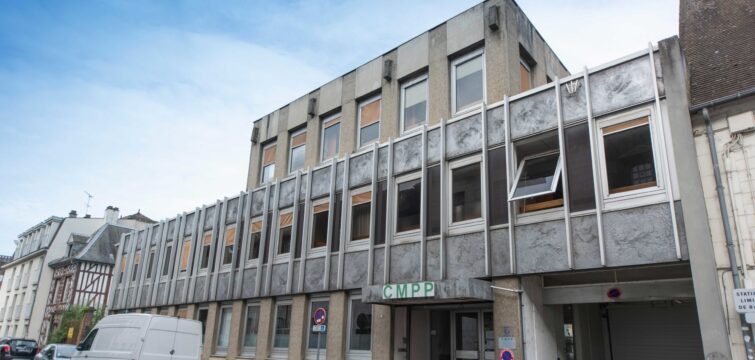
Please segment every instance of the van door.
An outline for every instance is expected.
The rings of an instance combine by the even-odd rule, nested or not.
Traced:
[[[197,321],[178,319],[173,346],[172,360],[197,360],[200,358],[202,345],[201,324]]]
[[[148,326],[141,352],[140,360],[171,360],[175,335],[178,319],[170,317],[153,316]]]

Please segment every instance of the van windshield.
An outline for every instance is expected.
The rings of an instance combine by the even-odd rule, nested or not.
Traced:
[[[14,340],[13,342],[13,346],[16,347],[32,348],[36,348],[37,344],[35,341],[31,340]]]
[[[71,357],[76,350],[77,349],[73,346],[65,346],[59,345],[57,348],[57,352],[56,356],[58,357],[65,358],[71,358]]]

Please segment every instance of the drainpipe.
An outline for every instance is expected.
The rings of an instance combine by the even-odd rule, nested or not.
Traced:
[[[713,129],[710,118],[708,107],[703,107],[702,112],[706,127],[706,133],[711,156],[716,186],[716,189],[720,212],[722,217],[725,239],[735,290],[742,287],[740,276],[732,238],[731,228],[725,201],[724,189],[721,176]],[[752,332],[750,326],[746,321],[744,314],[739,314],[740,325],[746,352],[747,359],[753,359]]]

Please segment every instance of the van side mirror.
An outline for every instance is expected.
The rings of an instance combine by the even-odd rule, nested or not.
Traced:
[[[76,346],[76,350],[79,351],[83,351],[85,347],[84,346],[83,342],[81,343],[80,343]]]

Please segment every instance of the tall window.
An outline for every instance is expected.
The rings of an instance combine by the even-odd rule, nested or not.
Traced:
[[[222,264],[227,265],[231,264],[233,259],[233,250],[235,242],[236,229],[235,226],[226,229],[225,236],[225,240],[223,252],[223,260]]]
[[[262,153],[262,161],[261,165],[262,167],[260,175],[260,184],[268,182],[274,178],[275,170],[276,144],[271,144],[264,147]]]
[[[398,183],[397,188],[396,232],[398,233],[420,229],[421,186],[421,178],[414,179]]]
[[[328,310],[329,300],[312,300],[310,303],[309,313],[308,340],[308,349],[317,349],[318,341],[318,333],[313,332],[312,329],[314,324],[313,317],[314,313],[317,309],[321,308],[325,309],[327,314]],[[320,334],[320,349],[326,349],[326,340],[327,336],[326,333]],[[327,326],[327,321],[323,324]]]
[[[610,195],[643,189],[657,186],[656,172],[649,121],[649,117],[640,118],[601,128],[603,145],[607,188]]]
[[[288,211],[290,212],[281,213],[279,217],[279,228],[278,247],[277,254],[279,255],[288,254],[290,251],[291,240],[293,219],[293,211]]]
[[[200,269],[204,269],[208,268],[209,264],[211,246],[212,238],[212,233],[208,232],[203,235],[202,242],[202,246],[200,262]]]
[[[162,276],[166,276],[169,275],[170,271],[170,261],[173,255],[172,254],[172,244],[167,244],[166,249],[164,256],[162,272]]]
[[[489,157],[488,159],[489,189],[488,199],[489,209],[490,225],[498,225],[508,223],[508,196],[507,191],[508,189],[506,169],[506,147],[499,147],[488,152]]]
[[[402,133],[427,123],[428,111],[427,100],[428,96],[427,85],[427,75],[424,75],[402,84],[401,91],[401,119]]]
[[[187,271],[189,263],[189,255],[191,247],[191,242],[190,238],[186,238],[183,243],[182,251],[181,254],[180,271],[183,272]]]
[[[327,232],[329,209],[329,202],[324,202],[313,206],[312,233],[312,237],[311,248],[314,249],[326,246],[327,242]]]
[[[154,270],[154,266],[155,248],[153,245],[150,249],[148,259],[147,268],[147,272],[145,275],[147,279],[150,279]]]
[[[121,262],[119,279],[119,283],[122,283],[124,279],[125,276],[124,275],[126,271],[127,259],[127,253],[123,253],[122,255]]]
[[[387,212],[387,181],[385,180],[378,182],[377,187],[375,210],[374,218],[375,226],[375,232],[374,245],[381,245],[385,243],[386,227],[386,219],[389,215]]]
[[[289,157],[289,173],[293,172],[302,168],[303,168],[305,160],[306,142],[306,129],[303,129],[292,134],[291,139]]]
[[[532,88],[531,69],[529,65],[525,61],[520,59],[519,65],[520,77],[520,84],[521,84],[520,88],[521,92],[527,91]]]
[[[291,313],[291,304],[278,304],[276,310],[275,329],[273,343],[273,348],[288,348],[290,331]]]
[[[340,133],[340,114],[337,114],[324,119],[323,118],[322,125],[321,156],[321,161],[327,160],[337,155],[339,151]]]
[[[484,54],[482,48],[464,56],[452,62],[452,99],[453,113],[457,113],[471,107],[484,102]]]
[[[136,281],[136,280],[141,259],[141,252],[140,250],[135,252],[134,259],[134,265],[132,271],[132,277],[131,281]]]
[[[569,179],[569,191],[570,211],[574,212],[579,211],[590,210],[595,208],[595,201],[594,182],[592,170],[592,158],[590,144],[589,127],[587,123],[583,123],[578,125],[568,127],[564,129],[565,147],[565,160],[567,165],[567,172]]]
[[[520,212],[529,212],[558,207],[563,205],[563,196],[560,188],[561,158],[559,152],[550,152],[528,156],[520,161],[516,179],[510,197],[511,200],[520,200]]]
[[[247,259],[252,260],[256,259],[259,257],[261,237],[262,231],[262,220],[256,220],[251,223],[250,228],[251,226],[250,245],[248,251],[249,251]]]
[[[222,306],[220,316],[218,327],[216,345],[216,352],[223,353],[227,352],[230,337],[232,316],[232,307],[228,306]]]
[[[349,321],[349,351],[371,351],[371,340],[372,306],[368,303],[364,303],[358,298],[353,298],[350,300]]]
[[[480,163],[478,162],[451,169],[451,195],[452,209],[451,207],[452,222],[458,222],[480,218],[481,216],[481,178]]]
[[[359,129],[358,134],[358,143],[360,148],[365,146],[377,140],[379,136],[379,132],[381,113],[381,100],[380,96],[378,96],[364,101],[359,105],[358,118]]]
[[[371,201],[372,191],[367,191],[365,192],[361,192],[351,196],[351,241],[365,240],[370,238],[370,223]]]
[[[248,305],[246,309],[245,323],[244,327],[243,340],[243,347],[244,353],[253,353],[253,349],[257,347],[257,339],[259,320],[259,305]]]

